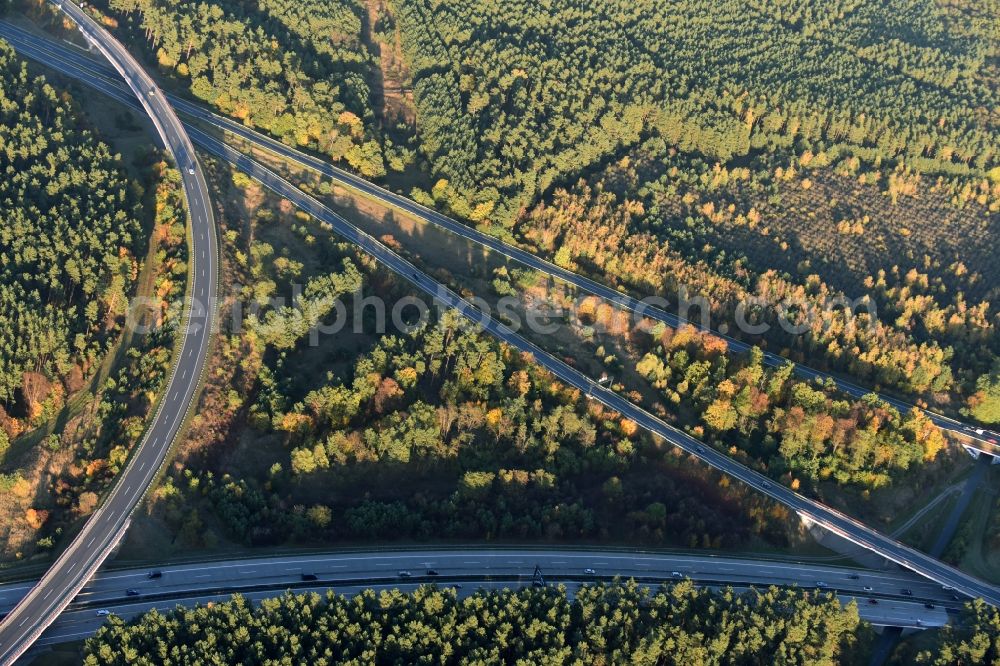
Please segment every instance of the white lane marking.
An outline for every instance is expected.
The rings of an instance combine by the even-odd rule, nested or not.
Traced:
[[[86,546],[89,548],[92,545],[96,538],[97,537],[93,537],[87,542]]]
[[[182,380],[184,380],[186,379],[188,370],[185,368],[182,373]]]
[[[52,588],[50,587],[47,591],[43,598],[43,601],[48,599],[52,592]]]
[[[144,460],[139,467],[138,469],[140,472],[144,470],[146,466],[146,462]]]

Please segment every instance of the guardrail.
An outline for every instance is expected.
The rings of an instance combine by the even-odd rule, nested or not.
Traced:
[[[13,638],[12,643],[0,657],[5,665],[13,664],[54,620],[86,583],[117,545],[127,529],[130,515],[147,490],[150,481],[155,478],[163,464],[169,446],[183,423],[183,419],[167,427],[167,441],[143,489],[118,519],[119,523],[103,536],[99,550],[78,568],[74,556],[88,536],[87,549],[100,535],[92,535],[98,524],[106,521],[105,513],[112,500],[121,490],[123,479],[127,477],[139,452],[147,447],[153,425],[159,421],[164,409],[164,398],[173,386],[181,350],[187,348],[183,336],[177,346],[165,388],[142,439],[134,449],[124,471],[105,498],[101,506],[88,520],[83,529],[49,568],[35,587],[30,590],[0,624],[0,636],[6,631],[18,631],[28,621],[33,622],[30,629]],[[81,32],[113,65],[138,98],[164,144],[174,153],[177,160],[183,155],[194,164],[196,159],[194,149],[179,120],[173,115],[174,126],[180,128],[175,139],[181,143],[172,142],[170,133],[147,97],[159,94],[155,83],[144,71],[135,59],[88,15],[68,0],[53,0],[54,4],[78,25]],[[66,574],[72,576],[70,585],[64,583],[43,617],[36,618],[24,617],[16,627],[12,626],[22,612],[46,590],[42,600],[46,602],[53,592],[54,576],[63,575],[63,566]],[[198,385],[185,397],[184,416],[189,411]],[[189,220],[195,220],[191,207],[191,192],[186,191],[185,203]],[[195,263],[192,257],[189,266],[188,296],[192,290]],[[181,331],[185,331],[191,316],[190,310],[185,308]],[[214,242],[214,224],[208,208],[209,235]],[[210,309],[206,317],[206,327],[211,330],[214,319]],[[208,191],[201,179],[197,186]],[[203,357],[200,361],[202,375],[205,368]],[[189,237],[189,251],[194,245]],[[164,101],[168,113],[173,113]]]

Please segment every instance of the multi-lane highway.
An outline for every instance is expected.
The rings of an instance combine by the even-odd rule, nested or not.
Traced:
[[[625,309],[676,328],[686,323],[701,328],[700,324],[578,274],[424,206],[404,196],[381,187],[312,155],[303,152],[182,98],[168,94],[168,101],[182,114],[239,137],[254,145],[330,178],[340,184],[437,226],[586,292],[601,297]],[[0,36],[9,40],[18,50],[67,74],[104,88],[120,85],[115,71],[106,65],[73,50],[70,46],[58,43],[0,20]],[[915,408],[921,410],[939,428],[962,436],[972,450],[1000,456],[1000,434],[915,405],[891,395],[880,393],[880,398],[904,414]],[[873,393],[872,389],[861,386],[845,378],[797,364],[794,370],[799,377],[812,380],[832,380],[844,393],[857,398]],[[726,340],[730,350],[737,353],[747,353],[753,345],[709,328],[714,335]],[[765,350],[763,360],[766,365],[777,367],[789,362],[780,355]]]
[[[533,357],[536,361],[565,383],[579,389],[589,398],[603,404],[697,458],[794,510],[803,518],[941,584],[953,587],[970,596],[983,598],[993,605],[1000,605],[1000,589],[905,545],[840,512],[799,494],[711,448],[598,383],[539,347],[435,280],[379,241],[356,227],[314,198],[301,191],[279,175],[231,147],[195,128],[189,128],[191,136],[203,149],[229,162],[262,184],[329,226],[331,230],[357,245],[385,266],[443,305],[456,311],[494,337]]]
[[[181,170],[188,208],[191,255],[189,259],[189,297],[198,304],[187,315],[169,380],[149,428],[104,502],[38,583],[27,592],[0,625],[0,664],[12,664],[59,614],[98,568],[125,532],[132,512],[155,477],[196,395],[209,346],[217,284],[217,242],[207,186],[198,166],[194,150],[181,123],[154,82],[120,44],[74,4],[62,0],[55,2],[80,28],[83,34],[107,57],[141,102],[142,107],[152,120],[162,141],[174,156]]]
[[[834,533],[941,584],[953,587],[970,596],[984,598],[991,604],[1000,605],[1000,590],[993,586],[888,537],[852,518],[795,492],[750,469],[668,424],[554,357],[470,304],[374,238],[355,227],[317,200],[303,192],[271,170],[194,126],[189,126],[190,136],[205,150],[233,164],[264,185],[329,225],[332,230],[358,245],[390,269],[441,303],[454,309],[492,335],[520,350],[532,354],[537,361],[564,382],[581,390],[589,397],[602,403],[708,464],[736,478],[796,511],[803,518],[824,527]],[[106,79],[80,70],[70,65],[49,62],[50,66],[65,66],[68,74],[81,77],[91,85],[113,96],[121,95]]]
[[[849,517],[791,491],[711,449],[579,373],[482,312],[370,236],[353,227],[348,222],[271,171],[201,131],[192,129],[191,136],[204,148],[230,162],[355,243],[419,289],[459,312],[494,336],[520,350],[531,354],[557,377],[691,454],[793,509],[803,517],[943,585],[949,585],[970,596],[977,596],[1000,606],[1000,590],[917,551],[895,541]],[[24,628],[17,640],[22,641],[40,626],[32,618],[52,617],[78,588],[76,581],[84,580],[99,564],[111,544],[125,528],[125,518],[153,476],[138,478],[143,484],[124,488],[131,475],[127,471],[104,506],[73,545],[87,543],[72,558],[63,557],[13,612],[0,629],[0,645],[6,649],[7,634]],[[180,419],[185,410],[180,407],[190,395],[174,386],[175,372],[164,404],[178,403],[178,409],[161,410],[146,443],[154,437],[166,411]],[[125,66],[122,72],[139,91],[144,106],[165,105],[154,88]],[[214,287],[214,270],[208,271],[209,279],[197,265],[199,255],[204,263],[214,261],[215,247],[210,215],[206,218],[212,249],[207,260],[196,248],[194,285],[201,274]],[[170,440],[155,438],[153,447],[143,446],[129,470],[134,469],[146,450],[156,451]],[[190,146],[182,146],[178,155],[189,156],[194,176],[198,174]],[[196,369],[202,364],[202,347],[192,347],[191,355]],[[181,361],[189,354],[188,345],[197,334],[193,331],[186,339]],[[90,550],[99,537],[108,548]],[[93,528],[100,523],[110,523],[119,529]],[[172,439],[174,423],[161,432]],[[197,249],[197,220],[191,220]],[[629,307],[615,291],[612,300]],[[158,111],[147,109],[156,122]],[[184,136],[177,125],[174,136]],[[202,189],[202,202],[207,202],[207,193]],[[38,590],[47,590],[50,594],[43,597]],[[199,175],[197,185],[205,187]],[[162,461],[162,454],[151,462]]]
[[[459,594],[468,594],[481,587],[531,585],[536,565],[548,584],[565,583],[571,590],[580,583],[616,578],[633,578],[653,586],[662,582],[688,579],[705,586],[761,587],[775,585],[836,592],[845,603],[856,598],[862,617],[876,624],[909,627],[941,626],[961,604],[939,586],[906,571],[879,571],[797,562],[724,556],[625,552],[617,550],[557,550],[541,548],[478,548],[462,550],[422,550],[326,553],[193,563],[160,567],[99,572],[38,642],[43,645],[89,636],[104,619],[96,610],[106,609],[128,618],[152,608],[168,609],[179,603],[189,604],[219,600],[237,592],[253,599],[276,595],[287,589],[316,590],[332,589],[349,594],[364,588],[402,587],[432,582],[442,586],[459,585]],[[0,613],[7,611],[29,584],[0,585]],[[317,579],[305,582],[302,575]]]

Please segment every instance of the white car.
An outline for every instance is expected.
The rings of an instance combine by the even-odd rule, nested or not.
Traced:
[[[584,574],[589,575],[596,575],[596,570],[592,568],[587,568],[585,569],[584,570]]]
[[[107,616],[111,614],[110,610],[104,609],[100,609],[96,611],[96,615],[99,616]]]
[[[872,592],[873,590],[874,589],[870,586],[864,586],[863,589],[866,592]]]
[[[188,173],[191,175],[195,175],[195,170],[193,166],[188,168]]]

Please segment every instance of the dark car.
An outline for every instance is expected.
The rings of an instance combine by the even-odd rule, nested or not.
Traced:
[[[426,571],[426,575],[431,577],[439,575],[437,571],[433,569],[429,569]]]
[[[314,581],[318,580],[317,574],[307,573],[301,573],[301,579],[303,582]]]
[[[905,589],[901,589],[901,594],[907,596],[913,596],[913,592],[911,590],[907,589],[903,588]]]
[[[139,596],[141,592],[133,588],[131,588],[126,590],[126,595],[129,596]]]
[[[871,605],[877,605],[879,601],[873,598],[869,598],[867,602]]]
[[[163,575],[161,571],[152,571],[147,574],[147,578],[150,579],[157,579],[162,578]]]
[[[929,602],[926,602],[923,606],[927,609],[935,609],[935,605]]]
[[[851,580],[857,580],[860,578],[859,575],[855,574],[852,574],[847,577]]]

